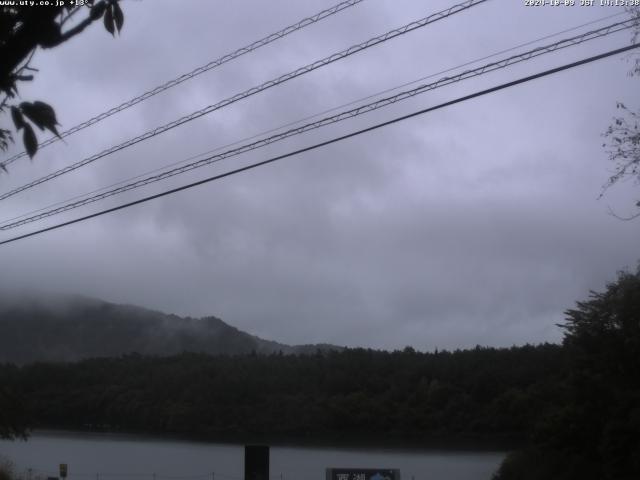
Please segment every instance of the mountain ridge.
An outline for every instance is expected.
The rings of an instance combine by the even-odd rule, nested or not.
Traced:
[[[283,353],[288,354],[313,353],[318,350],[341,350],[342,347],[325,344],[289,345],[271,340],[267,340],[243,331],[214,316],[207,316],[199,318],[183,317],[133,305],[113,303],[94,298],[77,295],[43,295],[33,296],[23,295],[17,298],[3,298],[0,302],[0,362],[23,364],[40,361],[55,362],[71,362],[93,357],[113,357],[134,353],[159,356],[168,356],[184,352],[231,355],[256,353],[261,354]]]

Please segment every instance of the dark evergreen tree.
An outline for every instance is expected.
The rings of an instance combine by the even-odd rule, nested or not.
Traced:
[[[577,303],[576,308],[566,311],[564,346],[570,359],[565,400],[546,415],[542,416],[535,426],[532,445],[528,450],[513,454],[505,461],[495,479],[501,480],[543,478],[594,480],[610,479],[621,480],[640,478],[640,369],[640,267],[636,273],[621,272],[615,282],[609,284],[603,293],[592,292],[589,300]]]

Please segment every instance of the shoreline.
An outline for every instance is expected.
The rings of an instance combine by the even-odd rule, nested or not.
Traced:
[[[80,437],[100,439],[157,442],[171,442],[241,446],[249,444],[264,444],[275,448],[318,449],[334,449],[364,451],[444,452],[442,453],[469,452],[506,453],[524,446],[524,441],[511,438],[492,439],[479,437],[432,437],[426,440],[418,440],[391,438],[384,441],[378,441],[367,438],[354,436],[339,438],[322,437],[310,438],[306,436],[271,437],[255,435],[201,435],[187,434],[87,429],[72,429],[44,427],[30,431],[28,440],[32,437],[62,437],[75,438]],[[17,438],[15,441],[24,441]]]

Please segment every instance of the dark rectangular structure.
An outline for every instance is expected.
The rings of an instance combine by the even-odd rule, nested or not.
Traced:
[[[262,445],[245,445],[245,480],[269,480],[269,447]]]

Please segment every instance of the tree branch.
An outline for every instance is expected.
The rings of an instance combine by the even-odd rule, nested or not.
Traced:
[[[90,13],[88,17],[78,24],[69,30],[63,33],[61,33],[59,39],[55,42],[47,46],[46,48],[54,47],[68,40],[76,35],[80,33],[89,26],[89,25],[102,16]],[[96,9],[101,12],[106,8],[106,4],[104,0],[102,0],[94,5],[91,10]]]
[[[69,12],[67,16],[62,19],[61,18],[60,25],[61,27],[79,11],[80,11],[82,7],[75,7]]]
[[[627,217],[619,216],[621,215],[616,214],[610,206],[608,206],[608,213],[612,216],[619,220],[626,221],[630,221],[640,217],[640,212],[637,213]]]

